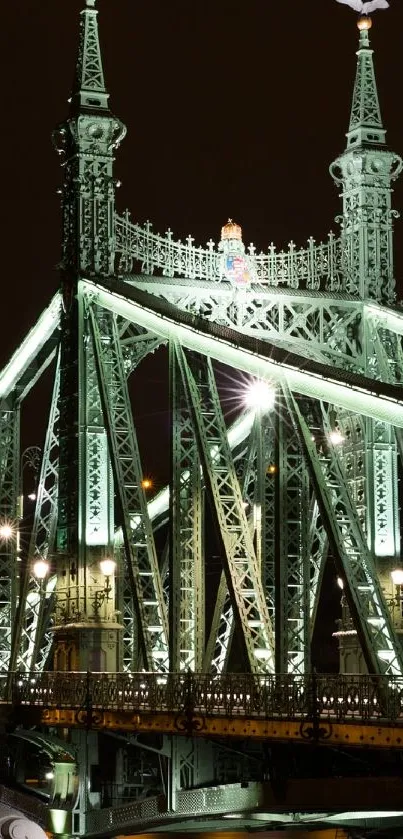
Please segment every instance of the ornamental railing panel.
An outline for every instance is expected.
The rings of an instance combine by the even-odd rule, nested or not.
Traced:
[[[170,229],[163,235],[155,233],[150,222],[141,225],[131,222],[130,215],[127,211],[123,216],[115,215],[116,271],[121,274],[131,274],[134,265],[140,263],[142,273],[149,275],[156,273],[168,278],[179,277],[216,283],[225,279],[225,256],[211,239],[205,247],[195,246],[193,237],[188,236],[185,242],[174,239]],[[336,292],[345,290],[343,279],[345,274],[346,254],[344,242],[331,232],[326,242],[316,243],[313,237],[309,239],[305,248],[297,248],[294,242],[290,242],[287,250],[278,251],[272,242],[267,252],[257,252],[254,245],[250,244],[246,250],[246,255],[252,280],[260,285],[282,286],[294,289]]]
[[[246,717],[260,719],[293,719],[318,718],[335,722],[360,722],[375,723],[386,721],[403,725],[403,677],[335,674],[326,675],[310,674],[302,676],[287,674],[256,675],[252,674],[227,674],[219,676],[197,673],[158,674],[154,673],[88,673],[46,672],[18,673],[12,675],[12,700],[14,706],[34,706],[46,708],[68,708],[86,712],[94,709],[126,711],[132,713],[182,713],[191,709],[192,713],[213,717]]]

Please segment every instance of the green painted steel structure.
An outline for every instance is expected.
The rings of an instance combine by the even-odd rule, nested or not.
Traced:
[[[114,153],[125,136],[125,126],[111,113],[102,65],[95,0],[87,0],[81,16],[79,53],[68,118],[53,133],[63,169],[61,289],[0,375],[0,519],[12,532],[0,541],[0,676],[19,671],[152,671],[169,689],[169,672],[203,671],[217,676],[237,667],[237,649],[253,675],[286,674],[299,678],[311,671],[311,647],[327,557],[331,552],[344,585],[345,621],[339,634],[344,668],[355,666],[343,652],[343,637],[354,637],[356,661],[363,655],[367,671],[378,676],[402,676],[401,612],[396,616],[396,593],[389,578],[399,559],[398,464],[403,442],[403,314],[395,305],[391,185],[403,167],[400,157],[388,150],[380,111],[367,18],[361,18],[356,78],[346,149],[329,168],[343,199],[339,236],[298,249],[291,243],[287,251],[245,249],[240,228],[230,221],[223,229],[220,246],[195,247],[192,236],[182,243],[134,223],[115,209]],[[144,358],[162,345],[168,348],[171,407],[170,485],[148,502],[129,390],[130,377]],[[144,795],[149,772],[175,813],[182,792],[215,781],[220,764],[223,778],[233,778],[221,752],[206,741],[165,737],[163,746],[141,743],[141,779],[132,795]],[[23,399],[55,357],[56,371],[30,544],[19,565],[20,468],[19,419]],[[103,751],[96,734],[74,731],[72,735],[79,767],[78,793],[70,826],[58,832],[73,835],[106,831],[99,788],[86,782],[90,765],[100,765]],[[228,428],[215,375],[218,361],[276,389],[274,412],[242,407],[234,425]],[[130,739],[123,736],[114,766],[115,785],[131,787]],[[222,567],[211,575],[211,522],[215,523]],[[50,560],[46,581],[35,578],[33,563],[38,556]],[[101,561],[114,556],[115,566],[102,574]],[[234,802],[234,790],[228,786],[228,801]],[[232,754],[239,778],[241,762]]]

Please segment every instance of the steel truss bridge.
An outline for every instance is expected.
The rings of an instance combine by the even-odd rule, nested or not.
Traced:
[[[79,51],[68,119],[53,134],[63,167],[61,287],[0,374],[0,678],[9,772],[1,795],[61,836],[110,836],[159,828],[222,829],[230,817],[242,828],[299,823],[361,827],[403,824],[401,777],[393,764],[402,740],[403,626],[398,477],[403,451],[403,312],[395,297],[391,187],[403,161],[386,147],[369,38],[369,18],[360,18],[357,72],[346,148],[330,169],[343,198],[340,235],[284,251],[244,248],[241,228],[231,220],[222,229],[220,243],[197,248],[191,236],[183,243],[133,223],[128,212],[119,215],[115,206],[114,155],[126,130],[110,110],[103,72],[95,0],[87,0],[81,15]],[[147,494],[134,416],[142,398],[135,375],[143,360],[157,351],[165,358],[170,394],[170,484],[151,497]],[[54,380],[29,544],[23,538],[20,418],[25,398],[51,364]],[[330,563],[334,564],[342,586],[342,616],[338,632],[341,674],[329,676],[314,673],[311,654]],[[273,403],[239,404],[235,421],[228,421],[222,372],[230,370],[238,392],[252,384]],[[26,796],[28,754],[34,755],[47,806]],[[367,790],[383,812],[374,814]],[[41,774],[44,756],[53,769]],[[365,758],[351,747],[366,745]]]

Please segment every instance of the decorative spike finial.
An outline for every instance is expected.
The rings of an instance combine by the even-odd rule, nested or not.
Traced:
[[[108,110],[108,94],[105,87],[104,77],[98,30],[97,17],[98,13],[95,7],[96,0],[86,0],[86,6],[81,12],[80,35],[80,42],[72,100],[72,107],[76,110]]]
[[[373,59],[373,51],[370,46],[369,31],[372,26],[372,20],[366,13],[359,17],[357,24],[359,31],[359,48],[357,54],[357,67],[350,121],[348,135],[348,148],[354,146],[371,145],[375,146],[384,145],[386,132],[383,126],[378,96]]]

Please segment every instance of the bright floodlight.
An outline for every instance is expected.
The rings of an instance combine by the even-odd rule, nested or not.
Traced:
[[[263,380],[256,380],[250,384],[245,393],[245,404],[250,408],[256,411],[267,412],[274,408],[275,400],[275,389]]]
[[[116,564],[114,560],[110,558],[106,558],[100,561],[100,567],[102,574],[106,577],[110,577],[115,572]]]
[[[337,577],[337,583],[338,587],[342,590],[344,589],[344,581],[341,577]]]
[[[344,438],[340,431],[336,430],[334,430],[330,432],[329,436],[330,442],[334,445],[340,445],[344,440]]]
[[[45,559],[41,558],[34,563],[33,568],[33,572],[35,576],[39,580],[44,580],[49,572],[49,563]]]
[[[399,568],[397,569],[392,570],[391,575],[392,581],[394,585],[403,585],[403,570]]]
[[[0,525],[0,539],[6,540],[10,539],[14,535],[14,531],[12,525],[6,522]]]

